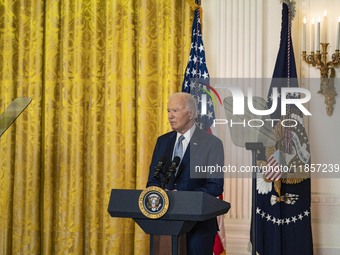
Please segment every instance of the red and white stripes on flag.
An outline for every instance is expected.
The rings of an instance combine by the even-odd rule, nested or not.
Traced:
[[[271,181],[275,181],[279,180],[282,176],[281,168],[280,165],[281,159],[280,161],[281,154],[279,150],[277,150],[269,157],[265,170],[264,175],[266,179]]]

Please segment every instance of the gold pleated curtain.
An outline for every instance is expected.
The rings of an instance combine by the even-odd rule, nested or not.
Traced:
[[[4,110],[12,100],[18,97],[33,97],[32,103],[0,139],[0,254],[61,254],[149,254],[149,238],[131,219],[111,218],[107,210],[111,188],[140,189],[145,188],[152,152],[157,136],[169,130],[166,111],[167,99],[170,93],[180,90],[190,46],[192,11],[185,0],[100,0],[94,1],[64,0],[48,0],[44,1],[0,1],[0,113]]]

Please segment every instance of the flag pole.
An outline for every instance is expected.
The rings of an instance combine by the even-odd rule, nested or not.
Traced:
[[[257,187],[256,189],[257,181],[257,171],[253,171],[252,174],[252,230],[251,234],[252,244],[252,255],[256,255],[256,239],[257,241],[256,234],[256,206],[257,204],[256,199],[256,195]],[[246,150],[250,150],[252,153],[252,165],[255,166],[257,165],[256,160],[257,162],[257,152],[263,150],[263,144],[259,142],[254,142],[250,143],[245,143]]]

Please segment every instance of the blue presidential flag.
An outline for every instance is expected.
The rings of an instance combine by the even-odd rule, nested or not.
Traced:
[[[209,80],[209,75],[208,70],[206,65],[205,50],[202,37],[200,14],[200,8],[197,8],[194,13],[194,17],[192,29],[192,36],[190,53],[187,66],[185,71],[184,78],[182,86],[182,91],[187,92],[192,94],[196,100],[198,106],[196,124],[200,129],[204,130],[208,130],[212,124],[215,117],[213,103],[210,91]]]
[[[272,171],[263,172],[257,175],[256,210],[256,250],[259,255],[313,255],[313,247],[311,225],[311,211],[310,176],[307,170],[311,161],[309,144],[304,125],[302,112],[293,105],[288,105],[286,115],[282,115],[280,105],[282,88],[287,87],[291,88],[298,87],[297,77],[291,33],[291,27],[294,10],[294,2],[288,1],[283,1],[282,8],[281,40],[272,80],[268,95],[268,108],[272,106],[273,99],[276,95],[278,99],[278,109],[271,115],[271,119],[281,119],[274,127],[276,142],[275,146],[268,146],[258,158],[257,164]],[[288,93],[285,98],[300,98],[299,93]],[[281,125],[282,120],[294,120],[294,125]],[[274,88],[277,88],[278,94],[273,93]]]

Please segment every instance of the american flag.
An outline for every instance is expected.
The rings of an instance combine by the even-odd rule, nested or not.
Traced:
[[[209,75],[208,70],[206,65],[205,50],[202,38],[201,27],[200,12],[199,7],[194,14],[194,19],[192,29],[192,33],[191,48],[188,62],[184,76],[182,87],[182,92],[186,92],[192,94],[196,100],[198,106],[196,124],[200,129],[204,130],[208,130],[212,124],[215,117],[214,108],[212,99],[209,95],[210,91],[207,85],[209,85]]]
[[[210,79],[207,67],[206,65],[205,50],[202,37],[200,14],[200,8],[197,8],[194,13],[194,17],[192,29],[192,33],[191,48],[188,62],[184,76],[182,87],[182,92],[192,93],[197,103],[197,112],[196,125],[201,129],[211,133],[210,128],[215,117],[213,101],[210,95],[211,93],[209,87]],[[218,255],[223,254],[225,250],[223,243],[225,235],[224,230],[223,217],[219,215],[218,222],[220,231],[216,235],[213,249],[215,254]],[[223,200],[222,194],[220,198]]]

